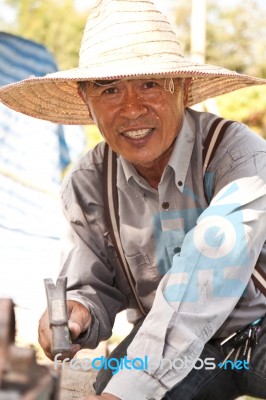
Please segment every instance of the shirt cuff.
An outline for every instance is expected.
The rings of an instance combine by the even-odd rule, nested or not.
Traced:
[[[157,380],[147,373],[142,371],[134,370],[123,370],[115,374],[109,382],[103,392],[104,393],[109,393],[116,396],[122,400],[161,400],[169,389],[164,386]]]

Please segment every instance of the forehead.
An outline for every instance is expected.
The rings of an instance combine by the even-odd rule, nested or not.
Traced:
[[[184,79],[180,78],[172,78],[153,76],[148,76],[143,78],[127,79],[103,79],[92,81],[86,81],[82,84],[84,84],[89,88],[106,87],[104,86],[114,85],[117,83],[126,83],[124,84],[131,83],[136,83],[136,84],[149,81],[154,81],[158,82],[162,85],[163,85],[168,81],[172,81],[176,86],[176,84],[180,85]]]
[[[119,82],[119,80],[117,79],[115,80],[100,80],[92,81],[91,83],[94,85],[101,86],[105,86],[113,84],[117,82]]]
[[[104,86],[111,85],[117,83],[126,83],[137,82],[135,83],[152,80],[160,81],[164,81],[165,79],[166,78],[149,77],[145,77],[147,78],[129,79],[122,79],[104,80],[97,80],[89,82],[93,85],[98,86]]]
[[[121,86],[134,85],[139,86],[146,82],[155,81],[161,85],[159,86],[163,86],[165,81],[165,78],[146,77],[148,78],[130,79],[115,79],[111,80],[104,79],[92,81],[85,81],[82,85],[84,89],[86,88],[91,94],[91,91],[95,91],[95,90],[116,85],[123,85]]]

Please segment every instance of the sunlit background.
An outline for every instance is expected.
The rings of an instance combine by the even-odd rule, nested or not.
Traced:
[[[102,138],[95,127],[57,127],[53,124],[41,123],[30,118],[25,119],[1,105],[0,142],[0,297],[12,297],[17,306],[18,334],[21,340],[26,343],[36,343],[38,319],[46,304],[45,294],[43,286],[43,278],[49,277],[56,278],[59,264],[60,212],[58,196],[61,179],[71,164],[89,148],[93,147]],[[157,7],[166,14],[174,27],[187,56],[218,65],[256,76],[266,78],[266,2],[262,0],[218,0],[196,1],[206,5],[206,20],[201,13],[191,20],[193,0],[156,0]],[[35,41],[44,46],[43,51],[48,51],[51,63],[55,63],[60,70],[78,65],[78,53],[82,32],[92,1],[78,0],[74,1],[0,0],[0,31]],[[243,121],[261,136],[266,137],[266,87],[254,87],[223,96],[207,102],[199,107],[232,119]],[[6,43],[0,41],[0,74],[6,64],[7,47],[3,47]],[[122,317],[116,325],[116,335],[123,335],[129,330]],[[192,36],[193,27],[199,28],[207,35],[196,40]],[[0,85],[7,83],[2,80],[0,75]],[[9,61],[12,66],[12,56]]]

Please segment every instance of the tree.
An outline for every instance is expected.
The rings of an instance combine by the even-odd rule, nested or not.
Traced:
[[[6,0],[6,3],[17,9],[17,18],[16,23],[9,27],[9,32],[17,34],[45,45],[54,56],[60,69],[67,69],[77,66],[80,43],[87,16],[87,13],[78,12],[74,4],[73,0]]]
[[[265,8],[259,2],[254,0],[239,1],[229,6],[221,6],[217,0],[208,0],[207,7],[207,19],[206,28],[207,32],[206,39],[206,62],[211,64],[220,65],[238,72],[254,75],[262,77],[266,77],[265,55],[266,53],[266,28],[265,23],[266,13]],[[184,2],[180,1],[180,3],[176,2],[176,15],[177,33],[184,44],[184,49],[186,54],[190,54],[190,27],[191,1]]]
[[[206,62],[215,65],[220,65],[224,67],[238,72],[266,78],[266,66],[265,62],[266,46],[265,6],[263,7],[258,1],[250,0],[234,2],[226,7],[225,5],[216,0],[208,0],[207,5],[206,38]],[[252,129],[266,138],[266,120],[265,116],[266,98],[266,86],[254,87],[244,89],[221,96],[216,99],[216,103],[220,114],[224,117],[244,122]],[[190,33],[191,1],[181,2],[175,2],[176,27],[177,35],[183,43],[184,52],[188,57],[190,54]]]

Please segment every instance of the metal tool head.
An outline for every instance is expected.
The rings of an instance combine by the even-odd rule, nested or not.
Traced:
[[[52,347],[51,352],[55,355],[59,353],[67,353],[70,351],[71,345],[70,333],[68,327],[68,316],[66,300],[66,293],[67,277],[61,277],[57,279],[56,285],[54,284],[52,279],[44,279],[45,286],[47,299],[48,310],[50,325],[52,332]]]

